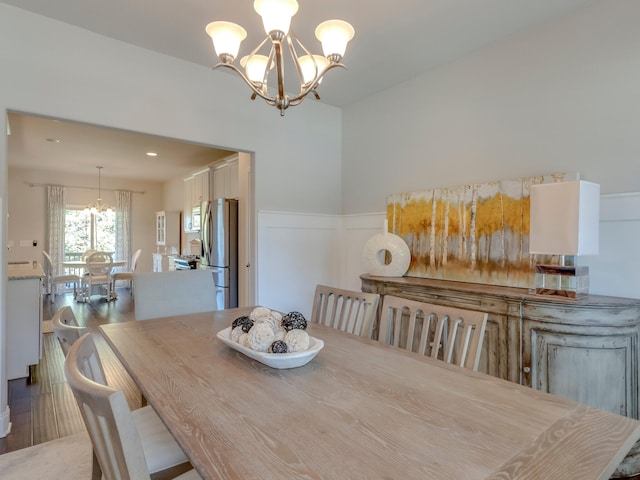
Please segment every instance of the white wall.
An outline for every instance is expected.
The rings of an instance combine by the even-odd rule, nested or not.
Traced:
[[[387,194],[418,191],[427,188],[523,177],[561,171],[582,173],[586,180],[600,183],[602,194],[640,191],[640,2],[636,0],[596,1],[571,15],[557,19],[479,51],[458,61],[368,98],[343,110],[343,214],[356,214],[386,211]],[[638,289],[640,260],[637,250],[640,238],[637,223],[608,222],[601,235],[601,256],[584,260],[591,266],[591,292],[640,298]]]
[[[12,110],[146,133],[239,151],[255,152],[255,165],[252,173],[255,191],[254,209],[281,210],[333,214],[340,213],[341,155],[341,113],[339,109],[309,99],[303,106],[290,109],[284,117],[280,117],[276,109],[258,101],[250,102],[248,89],[234,76],[138,48],[0,3],[0,112]],[[0,243],[0,413],[7,403],[4,367],[6,272],[6,228]],[[0,134],[0,200],[6,199],[6,137]],[[6,205],[3,204],[2,221],[6,222]],[[0,123],[4,129],[6,118]],[[308,281],[299,276],[299,282]]]
[[[7,260],[36,260],[42,263],[42,250],[46,250],[46,212],[47,194],[46,187],[39,186],[29,187],[28,183],[43,184],[57,184],[71,186],[91,186],[97,184],[97,175],[93,176],[18,168],[9,168],[8,200],[7,205],[9,216],[7,235],[9,240],[13,240],[13,247],[7,250]],[[115,192],[108,189],[124,189],[142,193],[132,193],[131,234],[132,252],[140,248],[143,252],[138,265],[139,271],[152,271],[152,252],[156,252],[155,239],[155,211],[163,209],[163,183],[151,182],[102,176],[102,201],[115,207]],[[67,205],[85,205],[96,201],[98,190],[66,188]],[[20,247],[20,240],[37,240],[38,246]]]
[[[560,171],[581,172],[587,180],[600,183],[602,194],[640,191],[640,116],[638,99],[640,95],[640,4],[637,0],[596,1],[571,15],[560,18],[479,51],[474,54],[345,108],[343,112],[343,213],[349,214],[385,210],[387,194],[422,190],[426,188],[523,177]]]

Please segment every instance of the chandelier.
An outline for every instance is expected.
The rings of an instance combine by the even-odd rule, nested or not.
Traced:
[[[113,212],[112,208],[107,204],[102,203],[101,192],[101,172],[102,166],[95,166],[98,170],[98,197],[96,203],[87,205],[84,210],[93,214],[105,213],[105,212],[109,213]]]
[[[253,92],[251,97],[252,101],[258,96],[265,100],[267,104],[278,108],[282,117],[288,107],[300,104],[308,94],[313,93],[316,99],[320,99],[316,90],[326,73],[333,68],[345,66],[340,62],[345,52],[347,44],[353,37],[355,32],[350,24],[341,20],[328,20],[318,25],[315,31],[316,38],[322,43],[324,56],[312,54],[295,35],[290,28],[291,19],[298,9],[297,0],[254,0],[254,8],[261,17],[267,36],[251,53],[240,60],[240,65],[244,68],[244,72],[233,64],[239,50],[240,44],[247,36],[246,30],[239,25],[225,21],[216,21],[206,25],[206,32],[211,38],[217,55],[221,62],[212,68],[226,67],[234,71],[246,82]],[[297,71],[300,87],[299,93],[290,96],[286,93],[284,83],[284,51],[287,47]],[[275,70],[277,83],[271,94],[267,84],[270,73]],[[258,52],[268,50],[268,44],[270,48],[267,55]],[[299,56],[297,48],[304,54]]]

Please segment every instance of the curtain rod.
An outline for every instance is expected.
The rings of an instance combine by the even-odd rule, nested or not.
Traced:
[[[79,189],[98,190],[98,187],[84,186],[69,185],[55,184],[48,184],[29,182],[23,182],[31,188],[36,187],[44,187],[55,186],[67,188]],[[137,191],[125,189],[105,188],[101,188],[101,190],[110,191],[127,191],[136,194],[145,194],[145,191]]]

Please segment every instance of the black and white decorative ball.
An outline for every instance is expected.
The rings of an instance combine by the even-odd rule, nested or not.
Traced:
[[[242,316],[237,318],[233,321],[232,326],[234,328],[238,326],[241,326],[243,332],[248,333],[249,331],[252,327],[254,323],[254,322],[250,317],[246,316]]]
[[[269,352],[274,354],[287,353],[288,351],[288,347],[286,343],[281,340],[277,340],[273,342],[269,348]]]
[[[307,321],[302,313],[295,311],[290,312],[282,317],[281,326],[287,331],[294,330],[292,329],[306,330],[307,326]]]

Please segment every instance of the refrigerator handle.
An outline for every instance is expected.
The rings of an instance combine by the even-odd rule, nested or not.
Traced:
[[[208,264],[208,252],[210,248],[209,229],[210,220],[209,213],[210,211],[206,202],[201,207],[201,259],[204,259],[206,263],[204,264]]]

